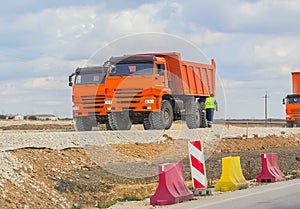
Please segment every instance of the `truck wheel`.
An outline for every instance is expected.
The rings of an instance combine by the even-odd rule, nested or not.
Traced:
[[[113,130],[109,123],[108,119],[105,123],[106,129],[107,130]]]
[[[159,112],[151,112],[149,115],[149,119],[151,126],[154,129],[161,130],[165,129],[169,129],[171,127],[173,120],[173,110],[171,105],[169,101],[163,99],[161,109]]]
[[[204,107],[204,103],[202,101],[200,104],[200,118],[201,122],[200,124],[200,128],[205,128],[207,127],[206,114]]]
[[[294,122],[292,121],[287,121],[286,126],[287,127],[292,128],[294,126]]]
[[[202,110],[200,114],[201,121],[200,128],[206,128],[207,127],[206,114],[204,110]]]
[[[144,130],[148,130],[153,129],[151,127],[150,118],[149,120],[149,115],[148,115],[144,118],[143,123]]]
[[[192,129],[199,128],[201,124],[201,119],[199,103],[197,102],[192,104],[192,110],[193,114],[190,114],[186,115],[186,122],[189,129]]]
[[[121,112],[111,112],[113,113],[109,113],[108,116],[109,124],[113,131],[114,130],[130,130],[132,125],[128,114]]]
[[[93,125],[92,121],[88,118],[82,117],[78,117],[76,118],[75,119],[75,123],[77,132],[78,131],[91,131],[93,126]]]

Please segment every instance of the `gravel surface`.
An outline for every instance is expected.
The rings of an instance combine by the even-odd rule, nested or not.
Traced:
[[[27,147],[44,148],[59,149],[57,150],[73,147],[84,147],[88,145],[98,145],[100,146],[108,144],[123,144],[136,142],[147,143],[160,141],[166,139],[166,136],[175,139],[202,140],[203,142],[210,141],[215,141],[221,138],[245,138],[247,134],[247,129],[243,127],[227,127],[219,125],[215,125],[215,127],[211,129],[197,129],[191,130],[184,127],[180,130],[169,130],[163,131],[157,130],[147,131],[141,130],[119,131],[102,131],[80,132],[55,132],[47,133],[49,132],[27,133],[0,133],[0,151],[11,150]],[[270,135],[283,136],[300,133],[300,128],[280,128],[250,127],[248,130],[248,138],[258,137],[262,137]]]
[[[258,174],[260,167],[260,154],[264,152],[278,152],[280,166],[285,173],[297,172],[300,162],[295,160],[300,153],[300,128],[248,127],[250,128],[241,127],[216,125],[211,129],[204,129],[188,130],[185,125],[178,127],[174,124],[171,130],[163,131],[145,131],[135,127],[130,131],[102,131],[80,132],[21,132],[11,133],[4,132],[0,133],[0,196],[0,207],[7,208],[70,208],[74,203],[89,208],[99,207],[124,196],[133,196],[141,198],[153,194],[157,185],[157,167],[159,163],[180,161],[184,163],[186,180],[190,180],[189,167],[189,161],[187,157],[187,140],[201,139],[205,147],[205,156],[207,160],[206,165],[208,178],[213,181],[219,178],[221,170],[221,157],[232,155],[241,155],[242,168],[247,179],[253,178]],[[148,205],[148,200],[137,203],[139,208],[154,208]],[[115,208],[133,208],[131,203],[119,203]],[[215,145],[210,151],[210,144]]]

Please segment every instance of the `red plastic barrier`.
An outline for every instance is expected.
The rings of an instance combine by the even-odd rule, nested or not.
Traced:
[[[278,162],[278,158],[277,153],[268,153],[266,154],[261,154],[262,165],[262,169],[260,174],[257,176],[256,181],[259,182],[274,182],[276,181],[285,179],[285,175],[283,174],[279,168]]]
[[[193,194],[186,186],[184,182],[184,178],[183,165],[182,163],[167,163],[165,164],[160,164],[158,170],[159,168],[159,184],[154,195],[150,197],[150,204],[153,205],[164,205],[175,204],[184,201],[193,199]]]

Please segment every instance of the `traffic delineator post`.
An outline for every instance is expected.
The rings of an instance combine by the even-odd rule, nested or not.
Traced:
[[[185,184],[184,179],[183,163],[166,163],[164,164],[160,164],[158,168],[159,170],[159,183],[154,195],[150,197],[150,204],[153,205],[166,205],[175,204],[180,202],[189,200],[193,199],[193,193],[189,190]]]
[[[205,162],[202,143],[199,139],[198,141],[190,141],[188,144],[189,155],[191,171],[192,180],[193,188],[196,189],[205,189],[207,186],[206,171],[205,166]]]
[[[281,171],[278,164],[278,157],[277,153],[269,153],[265,154],[261,154],[262,169],[259,175],[257,176],[256,181],[259,182],[274,182],[280,180],[284,180],[285,178],[285,176]]]
[[[250,187],[249,186],[249,184],[244,177],[242,171],[240,162],[240,158],[239,156],[235,156],[233,157],[232,156],[228,157],[222,158],[222,174],[220,179],[215,185],[215,190],[218,191],[228,191],[246,188]]]

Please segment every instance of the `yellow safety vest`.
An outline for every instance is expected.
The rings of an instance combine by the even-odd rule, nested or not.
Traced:
[[[205,105],[205,109],[207,109],[211,108],[216,109],[215,100],[213,97],[208,97],[207,99],[206,97]]]

